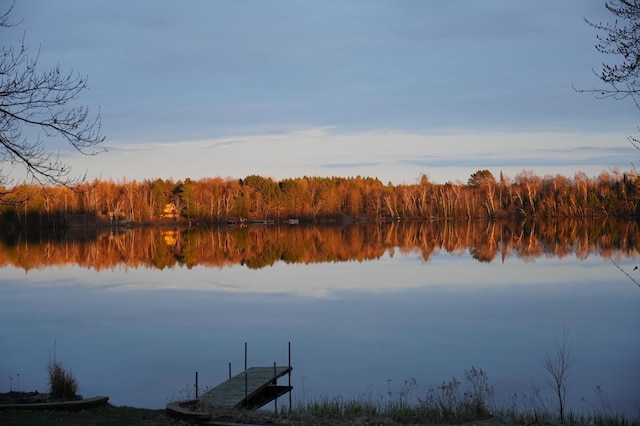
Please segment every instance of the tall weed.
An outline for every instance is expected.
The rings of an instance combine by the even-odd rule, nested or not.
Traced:
[[[63,400],[63,401],[77,399],[77,393],[78,385],[76,380],[70,371],[66,371],[60,362],[54,360],[48,365],[49,386],[50,388],[49,393],[53,398]]]
[[[488,383],[488,377],[484,370],[473,367],[469,370],[465,371],[465,388],[460,387],[463,384],[454,377],[449,381],[443,381],[442,384],[428,390],[426,398],[419,402],[431,410],[437,412],[438,417],[444,420],[457,420],[476,419],[489,417],[491,413],[490,407],[492,403],[494,393],[493,389]]]
[[[61,401],[78,399],[77,391],[78,387],[77,381],[70,371],[66,371],[62,364],[56,359],[56,341],[54,344],[53,355],[51,359],[51,352],[48,368],[48,372],[49,392],[52,398],[62,400]]]

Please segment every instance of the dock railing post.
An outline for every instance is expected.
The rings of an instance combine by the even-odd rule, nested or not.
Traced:
[[[289,413],[291,413],[292,409],[292,398],[291,377],[291,343],[289,340],[288,345],[288,364],[289,370],[288,375],[289,395]]]
[[[273,365],[274,371],[273,376],[274,374],[274,388],[275,392],[274,405],[274,411],[277,415],[278,411],[277,408],[277,393],[278,395],[277,387],[277,371],[276,362],[274,362]]]
[[[198,377],[198,373],[196,370],[195,375],[195,399],[198,399],[199,394]]]
[[[247,362],[247,342],[245,342],[245,363],[244,367],[245,385],[245,405],[248,409],[249,404],[248,399],[248,383]]]

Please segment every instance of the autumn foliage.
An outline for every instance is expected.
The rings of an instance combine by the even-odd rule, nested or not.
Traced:
[[[0,188],[2,204],[1,216],[4,221],[18,227],[56,227],[72,225],[113,225],[124,221],[137,224],[171,222],[222,224],[232,220],[259,220],[282,221],[294,218],[298,221],[320,223],[369,220],[376,221],[404,220],[530,218],[571,217],[605,217],[634,218],[638,216],[639,180],[635,173],[602,173],[593,179],[580,172],[571,178],[560,175],[539,177],[526,170],[511,179],[501,175],[497,180],[488,170],[479,170],[464,183],[432,184],[424,174],[415,184],[386,185],[376,178],[306,177],[279,180],[253,175],[243,179],[217,178],[178,181],[158,179],[140,181],[108,181],[96,180],[71,187],[59,186],[55,187],[23,184],[12,188]]]

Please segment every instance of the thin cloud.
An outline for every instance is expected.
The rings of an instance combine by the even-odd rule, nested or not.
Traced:
[[[451,1],[414,2],[400,6],[394,2],[197,2],[188,6],[160,0],[151,9],[134,3],[111,2],[96,6],[63,0],[54,3],[36,0],[28,6],[17,2],[13,12],[24,24],[7,30],[8,40],[27,34],[29,45],[42,45],[38,61],[44,67],[59,64],[88,75],[91,89],[82,93],[78,101],[101,113],[109,151],[95,158],[61,152],[61,156],[72,159],[74,168],[105,178],[163,176],[244,176],[251,173],[286,177],[316,174],[366,174],[399,183],[429,172],[438,180],[454,179],[472,167],[554,167],[563,174],[587,165],[592,171],[600,161],[603,168],[627,165],[636,153],[606,150],[610,147],[627,145],[626,135],[636,130],[637,111],[631,103],[601,101],[574,91],[571,87],[592,87],[599,82],[591,70],[604,60],[594,48],[595,34],[582,17],[605,21],[609,16],[604,6],[578,0],[568,0],[550,9],[552,3],[496,1],[470,4],[461,9]],[[602,147],[602,151],[588,151],[585,146]]]
[[[374,167],[382,164],[385,162],[353,162],[349,163],[334,163],[320,164],[320,167],[331,169],[347,169],[359,167]]]

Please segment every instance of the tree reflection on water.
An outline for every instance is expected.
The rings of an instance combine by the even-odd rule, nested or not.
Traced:
[[[506,222],[488,221],[446,221],[374,223],[363,223],[341,226],[309,226],[281,225],[174,228],[147,228],[93,230],[89,231],[74,229],[53,238],[45,236],[4,235],[0,243],[0,266],[10,265],[26,270],[57,265],[73,265],[99,270],[123,266],[136,268],[140,267],[158,269],[201,266],[218,268],[236,265],[257,269],[280,262],[305,264],[333,262],[375,260],[398,249],[401,253],[418,253],[425,261],[434,255],[443,252],[458,254],[468,251],[478,262],[489,262],[514,256],[526,262],[542,256],[564,257],[574,255],[581,260],[595,254],[607,258],[621,256],[635,258],[639,249],[638,222],[587,218],[543,221]]]

